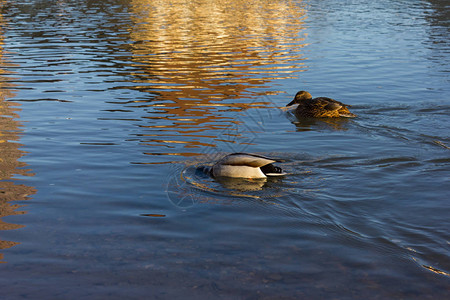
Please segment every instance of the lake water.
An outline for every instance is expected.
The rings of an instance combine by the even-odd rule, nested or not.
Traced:
[[[320,1],[294,1],[78,0],[5,0],[0,2],[0,298],[6,299],[445,299],[450,292],[450,83],[449,1]],[[226,153],[244,151],[277,157],[288,176],[264,181],[235,180],[217,181],[196,171],[196,166],[209,165]],[[350,105],[357,118],[300,120],[282,109],[298,90],[307,90],[314,96],[329,96]]]

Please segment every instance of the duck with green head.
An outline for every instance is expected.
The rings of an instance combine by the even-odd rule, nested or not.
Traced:
[[[330,98],[325,97],[321,97],[313,98],[309,92],[303,91],[299,91],[295,96],[293,100],[286,106],[290,106],[295,104],[299,104],[295,109],[295,114],[300,117],[321,118],[353,117],[356,117],[356,115],[350,112],[347,108],[351,106],[343,103]]]

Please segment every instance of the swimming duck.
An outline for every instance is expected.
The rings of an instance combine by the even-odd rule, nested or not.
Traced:
[[[298,91],[293,100],[286,106],[290,106],[294,104],[299,104],[295,110],[295,114],[300,117],[305,117],[322,118],[326,117],[330,118],[343,117],[356,117],[356,115],[350,112],[347,107],[351,105],[347,105],[333,99],[325,97],[321,97],[313,98],[309,92],[303,91]]]
[[[265,178],[268,176],[276,176],[285,175],[281,168],[273,165],[277,160],[258,155],[245,153],[233,153],[224,157],[211,167],[210,173],[214,177],[223,177],[246,178]]]

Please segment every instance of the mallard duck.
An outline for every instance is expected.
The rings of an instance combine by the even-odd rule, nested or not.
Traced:
[[[246,178],[265,178],[268,176],[276,176],[285,175],[281,168],[273,165],[273,163],[279,161],[277,160],[258,155],[245,153],[233,153],[224,157],[214,164],[210,170],[210,174],[214,177],[223,177]]]
[[[347,107],[351,105],[347,105],[333,99],[325,97],[321,97],[313,98],[309,92],[303,91],[299,91],[291,102],[287,106],[298,104],[297,108],[295,110],[295,114],[300,117],[305,117],[322,118],[327,117],[331,118],[342,117],[356,117],[356,115],[350,112]]]

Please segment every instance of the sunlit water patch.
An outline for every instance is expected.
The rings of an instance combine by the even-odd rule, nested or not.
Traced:
[[[188,1],[150,3],[136,0],[131,2],[130,19],[133,25],[130,29],[130,55],[128,63],[135,68],[129,81],[118,87],[123,99],[111,102],[119,105],[119,110],[132,111],[140,115],[140,121],[135,123],[142,131],[135,140],[156,149],[146,154],[156,156],[161,154],[191,156],[203,147],[215,147],[217,139],[225,140],[221,135],[234,123],[243,123],[235,117],[250,108],[273,106],[270,99],[263,97],[267,94],[266,85],[288,78],[294,78],[296,73],[304,71],[306,66],[302,50],[305,46],[304,23],[306,18],[304,6],[300,3],[280,1],[257,1],[251,3],[240,1],[213,3],[203,1],[193,4]],[[245,11],[245,15],[235,15],[236,10]],[[140,92],[127,95],[129,90]]]

